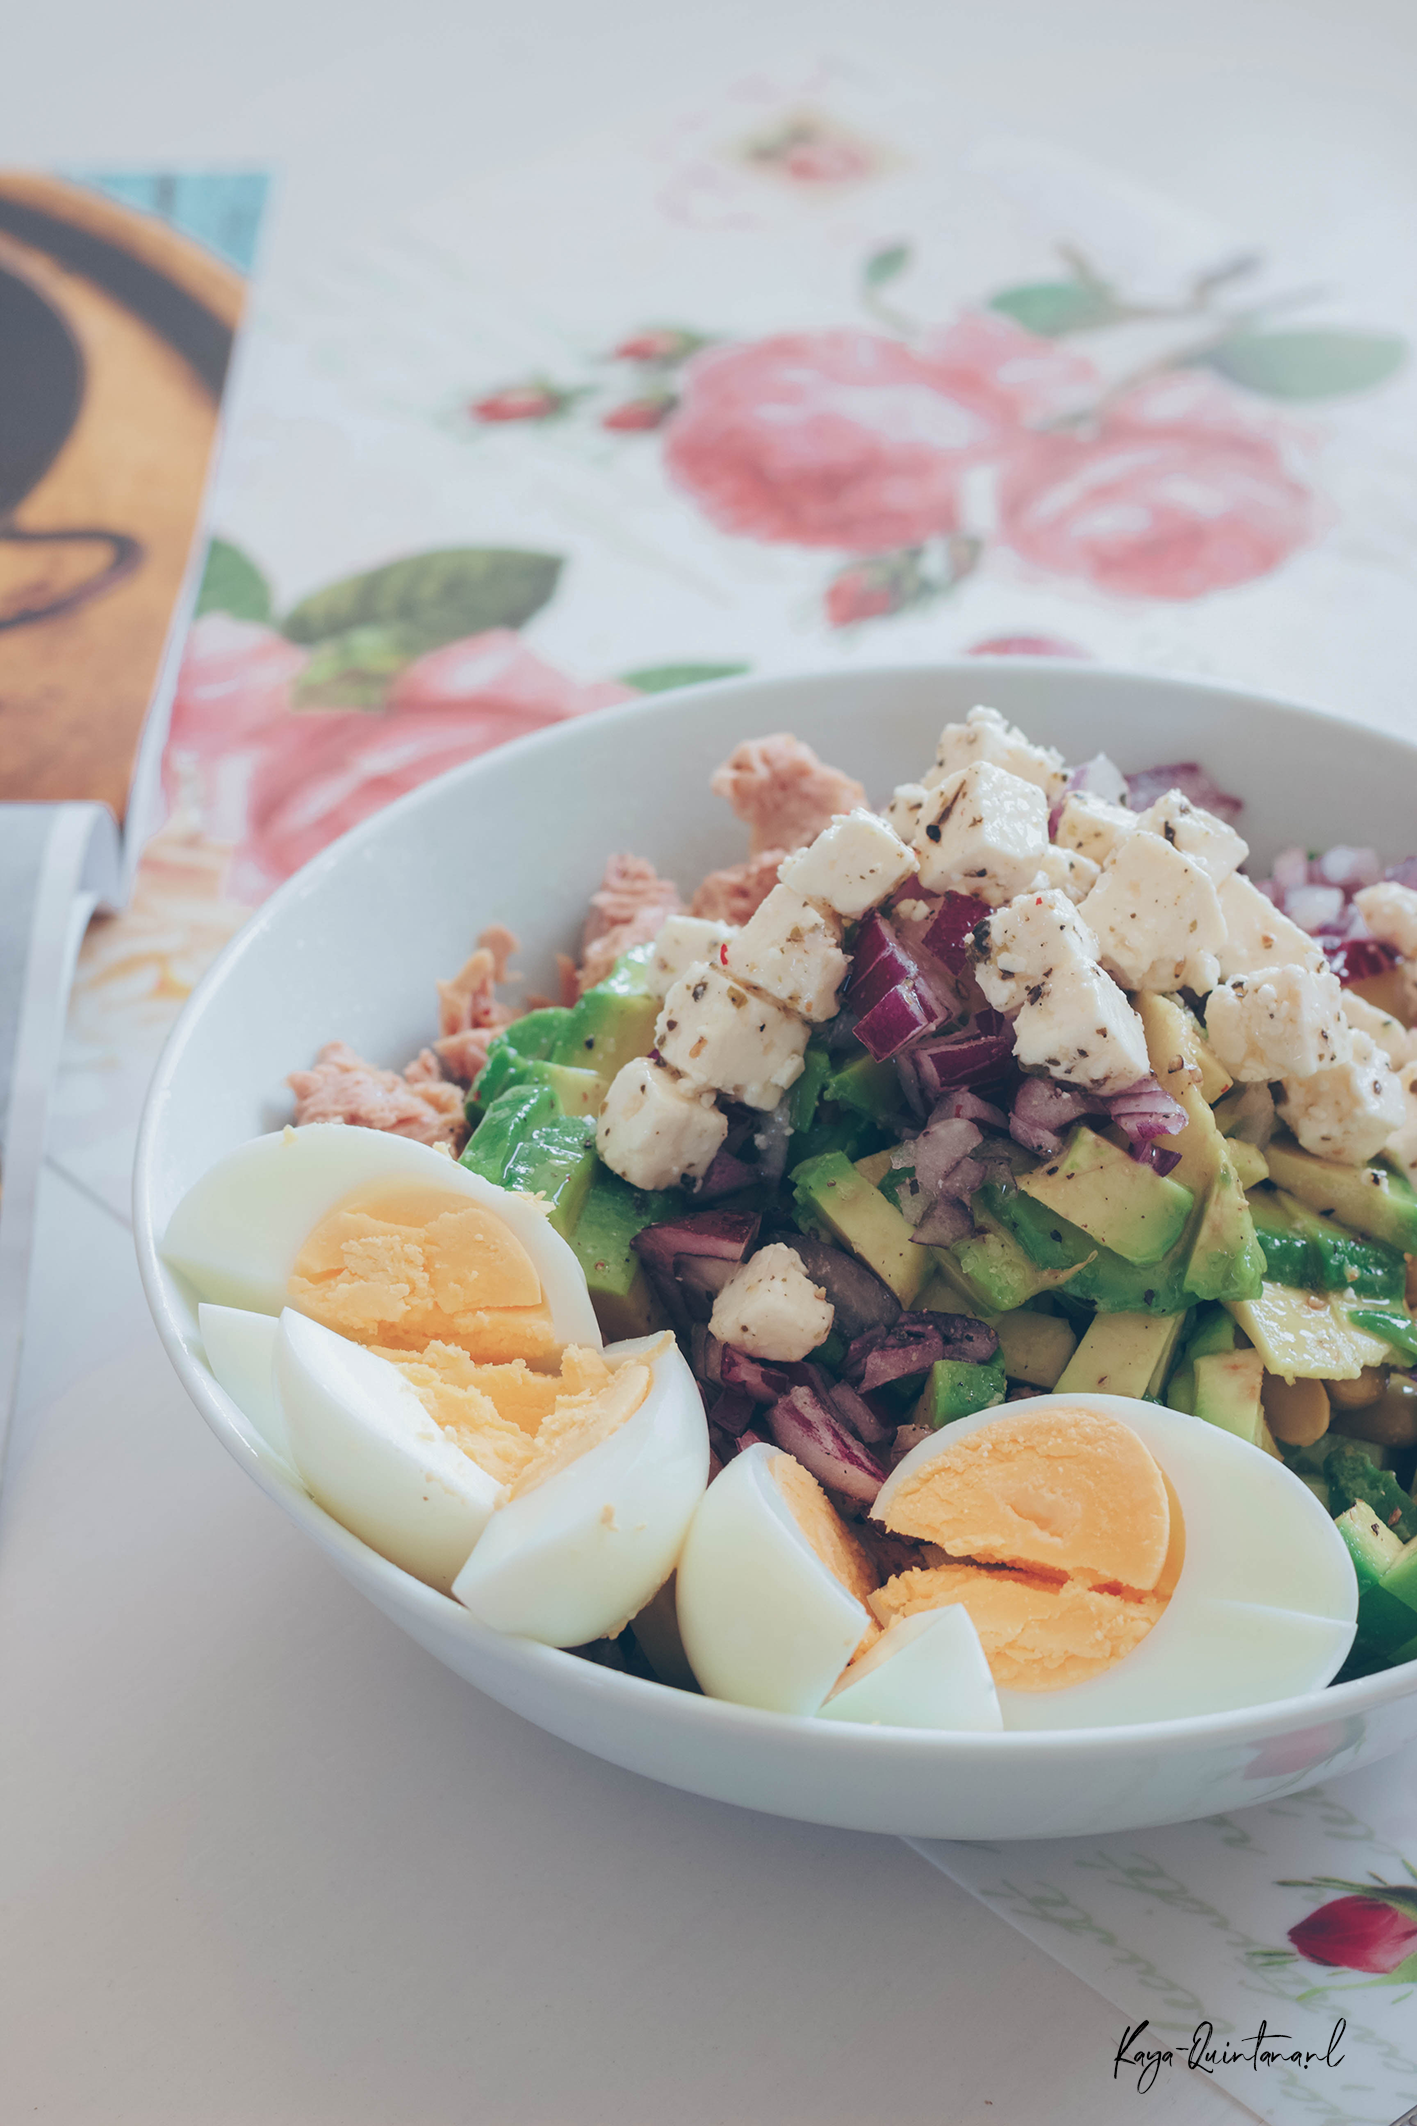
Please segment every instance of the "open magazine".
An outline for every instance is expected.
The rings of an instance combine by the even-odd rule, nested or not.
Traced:
[[[167,714],[205,550],[199,535],[266,181],[259,174],[207,173],[63,177],[0,170],[0,1139],[0,1454],[19,1361],[31,1227],[66,998],[81,940],[93,909],[123,906],[155,811]]]

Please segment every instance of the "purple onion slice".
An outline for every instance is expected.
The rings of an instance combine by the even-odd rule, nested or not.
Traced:
[[[1146,1159],[1152,1140],[1160,1135],[1175,1136],[1187,1127],[1187,1118],[1184,1108],[1151,1076],[1108,1098],[1107,1107],[1111,1118],[1128,1136],[1133,1158]]]
[[[890,1421],[881,1417],[860,1392],[847,1381],[837,1381],[830,1386],[827,1398],[835,1414],[860,1439],[869,1445],[878,1445],[890,1440],[896,1428]]]
[[[793,1387],[773,1404],[767,1419],[777,1445],[804,1465],[824,1486],[864,1502],[874,1501],[888,1473],[865,1446],[852,1435],[817,1393],[806,1385]]]
[[[921,1036],[932,1031],[950,1015],[948,1007],[937,997],[924,977],[918,974],[888,990],[856,1023],[856,1036],[875,1060],[884,1062]]]
[[[1178,789],[1193,803],[1234,825],[1243,810],[1243,801],[1223,791],[1199,763],[1185,762],[1152,767],[1126,777],[1129,801],[1133,810],[1142,811],[1173,788]]]
[[[911,1053],[923,1095],[932,1104],[951,1087],[982,1082],[998,1075],[1013,1053],[1013,1027],[998,1013],[985,1010],[976,1014],[970,1025],[962,1032],[920,1042]]]

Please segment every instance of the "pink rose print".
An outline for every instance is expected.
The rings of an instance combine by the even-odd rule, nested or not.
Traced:
[[[1117,402],[1088,434],[1058,430],[1026,436],[1001,468],[999,499],[1001,536],[1022,557],[1052,573],[1083,578],[1115,596],[1182,600],[1237,586],[1269,572],[1315,536],[1322,520],[1314,496],[1290,468],[1290,440],[1277,425],[1249,418],[1224,388],[1201,374],[1175,374],[1136,387]]]
[[[1095,364],[1059,342],[1029,332],[998,312],[965,311],[944,330],[927,333],[922,343],[931,359],[947,366],[952,374],[1002,398],[1017,423],[1037,426],[1094,401],[1102,386]]]
[[[546,420],[560,414],[572,395],[538,384],[520,384],[503,387],[472,403],[467,411],[480,422],[489,424]]]
[[[914,545],[958,525],[960,475],[997,453],[1013,421],[1010,400],[976,364],[920,353],[879,334],[847,330],[780,336],[751,344],[710,349],[686,366],[682,403],[665,430],[665,458],[670,476],[721,530],[766,541],[867,553]]]
[[[163,760],[163,792],[169,811],[175,810],[196,781],[206,834],[215,842],[240,843],[244,833],[248,787],[266,737],[290,715],[294,683],[309,655],[263,624],[212,611],[196,620],[189,631],[174,695],[168,741]]]
[[[498,629],[434,650],[407,667],[395,681],[384,712],[303,710],[284,719],[268,736],[249,786],[245,833],[232,887],[245,898],[258,900],[340,834],[423,782],[503,742],[559,720],[633,697],[633,690],[610,681],[581,685],[536,657],[512,630]]]
[[[1087,659],[1091,653],[1067,639],[1033,634],[1018,634],[987,638],[968,646],[962,654],[973,657],[1000,656],[1027,656]]]

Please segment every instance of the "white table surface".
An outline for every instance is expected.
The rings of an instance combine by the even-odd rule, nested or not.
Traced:
[[[0,1527],[0,2113],[73,2126],[634,2126],[671,2117],[684,2126],[848,2126],[897,2116],[955,2126],[1038,2119],[1056,2126],[1225,2126],[1237,2109],[1194,2076],[1141,2096],[1111,2075],[1121,2019],[1097,1997],[893,1841],[792,1825],[693,1800],[579,1756],[456,1682],[345,1587],[223,1456],[188,1406],[149,1327],[124,1226],[52,1171],[46,1178],[19,1423]],[[285,181],[266,267],[274,279],[433,191],[589,127],[674,103],[766,55],[872,45],[892,70],[946,69],[1004,123],[1088,150],[1220,215],[1243,187],[1251,227],[1371,204],[1371,226],[1395,231],[1417,192],[1411,0],[1189,0],[991,0],[988,8],[831,0],[670,0],[522,0],[519,7],[255,0],[234,11],[134,0],[119,9],[54,1],[0,27],[0,132],[7,161],[57,165],[276,162]]]

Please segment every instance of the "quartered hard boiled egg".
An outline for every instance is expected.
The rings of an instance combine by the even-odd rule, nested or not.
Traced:
[[[901,1573],[876,1592],[871,1605],[883,1623],[921,1615],[947,1603],[969,1610],[996,1683],[1005,1729],[1060,1729],[1132,1724],[1261,1705],[1324,1686],[1340,1666],[1353,1639],[1358,1590],[1342,1538],[1313,1494],[1278,1461],[1204,1421],[1126,1398],[1065,1394],[1030,1399],[1004,1415],[989,1410],[956,1421],[906,1455],[883,1487],[871,1511],[889,1530],[937,1546],[945,1562]]]
[[[312,1124],[251,1140],[211,1167],[182,1198],[168,1223],[161,1248],[167,1262],[187,1277],[202,1300],[274,1316],[288,1303],[357,1341],[421,1349],[436,1339],[460,1345],[486,1361],[536,1360],[569,1343],[598,1348],[602,1340],[582,1271],[572,1251],[532,1199],[498,1188],[434,1149],[387,1132],[336,1124]]]
[[[208,1364],[220,1387],[254,1427],[264,1441],[288,1465],[292,1460],[285,1422],[274,1387],[273,1368],[278,1321],[272,1316],[204,1302],[198,1306],[198,1320]]]
[[[310,1493],[330,1515],[384,1557],[447,1593],[507,1488],[459,1446],[432,1417],[397,1364],[287,1308],[280,1317],[275,1340],[274,1382],[293,1460]]]
[[[677,1613],[685,1654],[705,1694],[773,1711],[815,1714],[855,1652],[879,1636],[865,1601],[878,1576],[814,1478],[795,1459],[764,1442],[739,1452],[710,1485],[690,1525],[677,1571]]]
[[[964,1607],[953,1605],[899,1618],[847,1668],[820,1709],[820,1718],[864,1724],[964,1731],[998,1731],[1004,1725],[999,1697],[972,1618]]]
[[[492,1628],[564,1648],[617,1634],[668,1579],[708,1479],[709,1446],[702,1401],[692,1373],[669,1334],[614,1345],[603,1354],[609,1377],[602,1384],[562,1401],[539,1429],[529,1458],[455,1581],[453,1592],[475,1617]]]

